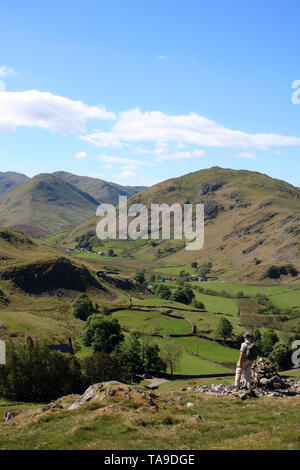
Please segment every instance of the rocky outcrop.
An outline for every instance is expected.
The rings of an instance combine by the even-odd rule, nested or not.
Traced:
[[[99,281],[95,278],[85,266],[76,264],[66,258],[62,257],[57,259],[51,260],[40,261],[22,266],[10,267],[0,272],[0,280],[10,280],[17,286],[28,292],[37,293],[51,290],[55,288],[59,288],[70,289],[83,292],[89,287],[93,287],[104,290]]]
[[[88,403],[97,403],[107,402],[118,399],[118,400],[122,399],[133,402],[138,407],[145,406],[158,407],[166,403],[170,403],[169,401],[150,391],[143,387],[127,385],[116,381],[111,381],[92,385],[86,390],[84,394],[75,401],[68,409],[70,410],[74,410]]]

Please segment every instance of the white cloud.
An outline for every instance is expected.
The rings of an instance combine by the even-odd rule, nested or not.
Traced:
[[[193,156],[200,157],[201,157],[206,153],[202,150],[198,149],[193,152]]]
[[[139,185],[140,186],[151,186],[156,183],[160,180],[159,175],[156,179],[152,177],[154,175],[143,174],[139,174],[134,171],[129,170],[125,170],[120,173],[121,174],[116,174],[114,177],[114,181],[120,183],[118,184],[123,184],[135,186]]]
[[[9,133],[13,132],[18,126],[24,126],[37,127],[54,131],[63,134],[67,134],[73,132],[84,132],[86,121],[90,119],[96,119],[107,120],[116,118],[114,114],[106,111],[106,109],[95,106],[89,106],[79,101],[74,101],[64,97],[52,94],[48,92],[42,92],[35,90],[20,92],[8,92],[0,94],[0,132]]]
[[[159,56],[157,56],[156,59],[159,60],[163,60],[167,59],[167,56],[161,55]]]
[[[87,152],[83,152],[85,151],[76,153],[75,158],[80,159],[84,159],[88,158],[88,156]]]
[[[130,170],[140,166],[152,166],[151,163],[141,160],[134,159],[122,157],[119,157],[111,156],[104,154],[97,156],[98,159],[111,165],[116,164],[121,165],[124,171],[125,170]]]
[[[2,65],[0,67],[0,76],[1,78],[9,75],[17,75],[17,73],[12,69],[6,66]]]
[[[237,154],[237,157],[248,159],[257,160],[257,156],[252,153],[248,152],[241,152]]]
[[[197,114],[193,113],[186,115],[167,115],[158,111],[150,111],[142,112],[137,108],[120,113],[117,120],[109,131],[96,130],[92,133],[81,137],[84,140],[101,147],[117,147],[129,142],[153,142],[157,145],[166,143],[187,144],[212,147],[239,148],[245,149],[252,148],[256,148],[265,149],[272,146],[280,147],[283,146],[300,146],[300,138],[269,133],[263,133],[251,134],[238,130],[233,130],[225,127],[211,120]]]
[[[201,157],[206,153],[202,150],[197,150],[193,151],[177,152],[164,155],[161,155],[156,158],[156,161],[160,162],[161,161],[165,160],[169,160],[186,159],[196,157]]]

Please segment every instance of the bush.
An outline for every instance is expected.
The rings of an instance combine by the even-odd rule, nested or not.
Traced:
[[[279,342],[279,339],[277,335],[274,331],[269,330],[265,332],[262,337],[262,351],[265,356],[269,356],[269,355],[272,351],[275,344],[275,343]]]
[[[81,333],[81,338],[84,345],[92,348],[93,352],[98,352],[100,351],[109,354],[124,340],[124,336],[121,331],[121,327],[117,319],[109,317],[105,317],[99,314],[95,314],[89,317]]]
[[[169,300],[179,302],[185,304],[190,304],[195,296],[195,295],[192,289],[188,287],[183,287],[185,288],[179,288],[174,292],[171,295]]]
[[[139,271],[134,273],[133,278],[140,284],[144,284],[145,282],[145,276],[143,271]]]
[[[89,298],[86,293],[81,293],[72,303],[72,314],[77,318],[83,321],[86,321],[89,316],[95,313],[95,309],[93,305],[91,300]]]
[[[201,310],[205,310],[205,305],[201,301],[194,299],[192,302],[193,307],[194,307]]]
[[[171,295],[171,291],[169,287],[163,284],[161,284],[157,286],[155,290],[155,296],[158,298],[162,299],[166,299],[166,300],[170,299]]]
[[[269,361],[270,359],[271,364],[275,369],[279,371],[289,369],[293,366],[291,358],[293,353],[289,346],[281,342],[277,342],[274,346],[272,351],[269,356]]]

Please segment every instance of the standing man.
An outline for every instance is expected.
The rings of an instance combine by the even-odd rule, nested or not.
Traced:
[[[241,376],[245,376],[246,386],[249,390],[252,390],[252,360],[247,357],[249,352],[249,346],[254,343],[251,340],[251,336],[249,332],[245,332],[243,336],[244,337],[244,341],[241,346],[240,351],[240,357],[236,369],[235,381],[235,385],[239,390],[240,386]]]

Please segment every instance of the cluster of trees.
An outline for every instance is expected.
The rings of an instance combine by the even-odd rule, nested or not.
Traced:
[[[261,356],[267,357],[274,369],[279,370],[286,370],[292,367],[292,354],[293,352],[291,346],[293,339],[291,336],[288,341],[280,341],[279,337],[275,332],[271,330],[266,330],[262,335],[259,329],[255,329],[253,332],[253,338],[259,350]]]
[[[82,393],[86,384],[79,363],[73,356],[55,351],[51,351],[45,344],[34,343],[29,339],[25,345],[10,343],[7,344],[6,360],[6,365],[0,365],[0,395],[9,400],[36,402],[44,402],[56,399],[60,396],[67,395],[73,393]]]
[[[298,273],[297,269],[291,264],[289,264],[285,266],[275,266],[273,265],[268,268],[264,275],[264,278],[277,279],[279,279],[282,275],[287,276],[285,275],[290,275],[294,277],[295,277],[299,274]]]
[[[192,289],[188,286],[179,287],[175,290],[173,291],[167,286],[163,284],[161,284],[154,287],[155,296],[158,298],[163,299],[169,300],[182,303],[187,305],[191,303],[195,296],[195,295]]]
[[[153,343],[146,337],[137,332],[131,333],[124,337],[117,321],[109,317],[104,318],[99,315],[94,315],[89,318],[82,334],[84,344],[92,348],[93,354],[81,361],[77,360],[74,356],[49,349],[45,343],[33,343],[30,339],[26,344],[12,343],[7,344],[6,365],[0,365],[0,396],[10,400],[30,402],[46,402],[68,394],[81,394],[91,384],[103,381],[115,380],[130,383],[136,378],[136,374],[140,374],[147,370],[154,374],[166,371],[169,366],[172,374],[179,363],[183,350],[175,344],[169,342],[162,352],[157,344]]]

